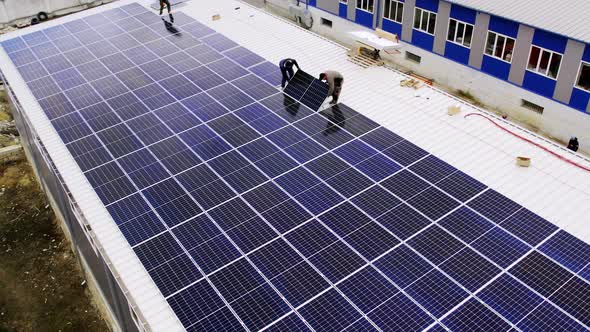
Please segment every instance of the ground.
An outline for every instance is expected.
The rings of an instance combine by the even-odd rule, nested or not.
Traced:
[[[0,332],[9,331],[108,331],[109,329],[92,302],[90,293],[87,289],[78,262],[58,224],[45,195],[40,189],[29,164],[23,159],[0,165]],[[0,147],[16,143],[14,138],[0,134]],[[0,102],[0,121],[10,119],[10,115],[6,111],[6,105]]]

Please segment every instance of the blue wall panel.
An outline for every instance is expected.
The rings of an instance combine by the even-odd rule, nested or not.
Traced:
[[[436,13],[437,11],[438,13],[438,8],[439,0],[416,0],[416,7],[422,8]]]
[[[316,7],[317,1],[318,0],[308,0],[308,4],[309,6],[313,6]]]
[[[418,30],[414,29],[412,35],[412,39],[411,43],[415,46],[428,50],[428,51],[432,51],[433,47],[434,40],[434,36],[431,35]]]
[[[526,71],[524,76],[523,87],[529,90],[546,97],[551,98],[553,97],[554,92],[556,85],[556,81],[552,79],[546,77],[529,71]]]
[[[446,42],[444,57],[448,58],[468,66],[470,51],[470,49],[461,46],[451,42]]]
[[[481,70],[495,77],[505,80],[507,80],[509,75],[510,69],[510,64],[501,60],[485,55],[483,57]]]
[[[590,44],[587,44],[585,48],[584,54],[582,59],[587,62],[590,62]]]
[[[362,10],[356,9],[355,22],[369,28],[373,29],[373,14],[367,12]]]
[[[545,30],[536,29],[534,34],[532,43],[537,46],[551,50],[563,54],[565,51],[567,43],[567,38],[549,32],[543,31]]]
[[[339,3],[339,16],[345,18],[347,18],[347,11],[348,7],[347,4]]]
[[[384,30],[398,35],[398,38],[401,38],[402,26],[402,25],[396,22],[387,19],[383,19],[382,28]]]
[[[476,16],[476,11],[471,9],[467,8],[454,4],[452,4],[451,8],[450,17],[458,20],[472,24],[475,24]]]
[[[516,38],[518,33],[519,25],[518,23],[511,21],[495,16],[491,16],[489,24],[489,30],[497,32],[511,37]]]
[[[570,101],[569,105],[574,108],[581,111],[585,112],[587,110],[588,104],[590,101],[590,92],[577,88],[574,87]]]

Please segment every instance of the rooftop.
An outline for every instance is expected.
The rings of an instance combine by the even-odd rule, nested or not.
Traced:
[[[2,71],[101,245],[102,254],[108,259],[136,305],[140,314],[154,331],[237,325],[253,330],[274,327],[292,328],[300,324],[320,330],[328,324],[350,322],[353,327],[387,329],[387,325],[419,320],[424,328],[441,324],[453,330],[477,322],[477,318],[463,316],[466,312],[493,313],[499,326],[546,324],[558,319],[588,329],[588,314],[570,309],[579,301],[567,294],[574,286],[580,293],[589,288],[590,238],[589,216],[590,174],[501,130],[480,118],[464,118],[465,113],[480,113],[556,153],[590,168],[589,161],[517,126],[472,107],[439,90],[426,86],[416,90],[400,87],[404,75],[384,67],[362,68],[348,61],[345,48],[281,19],[234,0],[202,0],[187,3],[175,11],[177,28],[188,33],[179,38],[167,35],[159,18],[147,13],[148,2],[106,12],[133,2],[121,1],[2,36],[4,49],[0,53]],[[369,210],[382,197],[393,197],[382,204],[401,203],[390,211],[391,221],[415,230],[407,234],[389,228],[365,210],[359,219],[338,215],[332,228],[324,215],[309,220],[283,233],[272,223],[274,241],[256,247],[245,257],[244,243],[237,242],[238,226],[227,231],[222,224],[245,212],[229,204],[242,200],[257,213],[251,220],[271,220],[258,206],[272,203],[251,200],[249,193],[270,183],[280,191],[260,197],[288,196],[290,202],[297,200],[308,214],[316,215],[314,202],[327,202],[326,194],[301,202],[299,195],[316,186],[337,188],[331,177],[326,179],[310,165],[319,156],[303,163],[290,147],[284,149],[301,167],[296,170],[312,176],[315,185],[305,190],[305,178],[291,171],[292,179],[281,175],[253,188],[226,196],[219,190],[204,190],[204,195],[220,199],[229,214],[217,220],[215,212],[202,206],[208,197],[193,199],[205,213],[181,210],[193,203],[179,204],[168,217],[195,213],[177,224],[162,223],[166,229],[156,237],[143,238],[137,243],[118,225],[112,203],[126,201],[111,197],[117,190],[96,186],[97,179],[113,179],[114,169],[103,173],[81,172],[79,155],[72,148],[80,139],[64,144],[63,125],[73,129],[72,124],[51,115],[59,104],[55,99],[39,101],[39,93],[49,93],[22,77],[38,72],[14,66],[14,37],[24,35],[36,61],[45,57],[40,39],[47,37],[63,52],[71,46],[63,35],[71,33],[78,38],[118,38],[121,49],[137,42],[155,53],[150,60],[141,59],[140,52],[121,53],[133,61],[94,54],[110,70],[127,62],[135,76],[109,75],[114,81],[91,81],[91,92],[69,85],[74,74],[57,68],[52,76],[85,119],[86,96],[112,93],[101,89],[120,85],[115,76],[127,85],[166,84],[159,69],[166,67],[161,62],[134,66],[160,57],[204,91],[185,99],[175,95],[171,100],[180,100],[200,119],[197,127],[177,132],[171,127],[187,124],[189,114],[173,124],[172,109],[157,106],[168,98],[162,91],[181,94],[176,83],[167,89],[129,88],[151,111],[126,118],[117,109],[118,123],[123,122],[151,148],[169,137],[158,137],[162,123],[201,157],[211,152],[226,168],[260,150],[240,147],[221,153],[209,144],[204,151],[201,142],[233,144],[234,140],[250,142],[246,134],[216,136],[228,123],[208,118],[215,108],[192,97],[206,95],[224,105],[225,118],[247,122],[250,134],[267,138],[277,147],[283,141],[262,131],[269,123],[258,129],[247,113],[230,107],[242,99],[223,97],[260,94],[267,82],[276,84],[276,68],[271,66],[286,57],[296,58],[302,69],[313,75],[329,68],[340,71],[345,79],[341,101],[348,125],[338,135],[355,134],[351,126],[359,121],[381,125],[375,138],[403,136],[401,152],[417,151],[418,157],[407,164],[389,146],[376,154],[397,170],[387,185],[382,178],[363,192],[387,192],[384,196],[369,194],[364,202]],[[220,231],[191,228],[203,225],[211,217],[232,244],[223,250],[203,249],[207,258],[240,251],[226,263],[209,270],[210,261],[202,262],[195,258],[197,249],[172,252],[189,238]],[[259,99],[266,108],[254,109],[254,118],[277,118],[270,111],[292,124],[287,126],[326,145],[323,136],[309,133],[322,117],[301,106],[294,118],[284,113],[281,96],[275,86],[272,96]],[[141,219],[145,226],[156,210],[160,220],[166,220],[166,196],[173,194],[164,180],[141,191],[151,205]],[[509,288],[533,295],[527,312],[491,305],[490,298]],[[381,231],[343,235],[338,228],[363,219]],[[269,224],[251,224],[242,230],[247,239],[260,240]],[[343,187],[339,204],[331,204],[329,210],[362,205],[362,199],[348,196]],[[306,255],[305,244],[324,242],[336,238],[321,255]],[[294,275],[271,262],[288,256],[299,265]],[[555,286],[548,290],[529,275],[548,271]],[[246,51],[248,66],[233,58],[239,44],[260,56],[260,60]],[[206,172],[184,172],[186,180],[210,185]],[[359,152],[340,154],[333,148],[338,164],[362,157]],[[524,155],[532,158],[531,168],[516,167],[514,157]],[[112,156],[129,146],[117,139],[108,148]],[[106,18],[116,24],[92,24],[81,31],[79,17],[93,23]],[[368,130],[357,139],[379,149]],[[458,116],[447,116],[447,107],[460,104],[463,112]],[[417,266],[414,276],[395,270],[395,266]],[[354,244],[385,250],[374,257]],[[428,188],[418,204],[414,197],[421,182]],[[183,69],[173,58],[201,61]],[[118,133],[105,128],[97,136],[107,140]],[[246,162],[245,167],[266,171],[260,162]],[[453,299],[453,305],[445,308],[437,294]],[[168,164],[160,160],[169,170],[186,162],[176,159]],[[133,39],[121,39],[117,27],[125,29]],[[493,247],[505,242],[510,254]],[[467,202],[452,197],[452,193],[469,196]],[[360,294],[385,296],[364,301]],[[290,220],[295,210],[288,210],[281,219]],[[87,43],[89,53],[104,51]],[[395,315],[412,311],[412,320]],[[469,187],[460,186],[464,179],[474,179]],[[436,210],[452,209],[439,219]],[[565,301],[573,306],[555,307],[557,301]],[[205,162],[219,175],[215,161]],[[175,45],[186,50],[167,54]],[[164,40],[173,42],[174,46],[160,47]],[[212,72],[224,77],[216,84]],[[486,266],[488,275],[475,278]],[[467,187],[481,188],[472,196]],[[257,88],[248,89],[248,76]],[[249,179],[243,178],[236,185],[247,185]],[[221,176],[220,182],[231,183],[229,177]],[[127,153],[116,161],[123,166]],[[57,61],[38,62],[48,67]],[[481,239],[468,238],[480,231]],[[439,291],[422,291],[435,285]],[[461,265],[474,261],[478,263],[472,267]],[[135,179],[124,165],[125,175]],[[220,154],[231,159],[223,164]],[[367,175],[372,172],[354,164]],[[365,285],[381,285],[367,290]],[[210,19],[219,13],[221,20]],[[360,184],[351,180],[350,187]]]

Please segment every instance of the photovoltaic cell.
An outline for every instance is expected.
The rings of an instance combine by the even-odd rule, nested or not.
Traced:
[[[434,320],[411,300],[402,293],[399,293],[369,314],[368,317],[375,322],[376,325],[383,330],[417,331],[422,330],[429,326]]]
[[[474,299],[470,299],[455,311],[454,311],[441,322],[452,330],[487,331],[508,331],[512,326],[504,320],[478,301]]]
[[[543,299],[533,291],[528,288],[509,275],[503,274],[477,294],[477,297],[483,300],[486,304],[506,318],[514,324],[517,323],[540,304],[543,302]]]
[[[474,298],[457,307],[466,292],[434,268],[434,264],[467,289],[478,292],[477,297],[520,328],[581,328],[589,313],[580,305],[586,297],[588,271],[587,246],[547,221],[525,209],[342,103],[314,114],[327,96],[327,85],[300,71],[281,94],[277,88],[282,78],[278,67],[183,13],[176,13],[176,35],[168,31],[159,17],[139,4],[129,4],[1,43],[59,135],[138,257],[187,330],[257,330],[274,324],[269,330],[324,330],[415,330],[440,328],[415,300],[436,316],[455,307],[442,323],[453,329],[504,328],[504,322]],[[253,266],[242,257],[244,252],[273,285],[266,284]],[[541,299],[535,292],[552,298],[536,309]],[[511,271],[493,280],[500,271],[496,264]],[[215,289],[199,272],[213,276]],[[233,312],[224,304],[217,291],[230,303]],[[408,296],[397,292],[397,286],[408,290]],[[302,306],[295,314],[285,300],[292,306]],[[540,252],[527,253],[541,243]],[[338,291],[327,281],[338,282]],[[452,236],[470,244],[469,249]],[[467,207],[454,208],[469,200]],[[439,219],[437,227],[428,219]]]

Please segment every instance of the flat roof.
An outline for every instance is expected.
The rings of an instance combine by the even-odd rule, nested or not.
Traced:
[[[185,13],[244,47],[248,48],[274,64],[286,57],[296,58],[302,69],[314,75],[328,69],[337,69],[345,78],[341,101],[370,119],[410,141],[524,207],[584,241],[590,244],[590,229],[587,217],[590,211],[590,174],[498,129],[483,119],[473,118],[465,119],[462,115],[473,112],[484,114],[523,136],[588,167],[590,162],[524,129],[470,106],[435,88],[425,86],[417,90],[400,87],[400,81],[406,78],[403,74],[384,67],[362,68],[348,61],[346,49],[287,21],[233,0],[203,0],[196,2],[189,2],[174,11]],[[139,312],[152,330],[183,330],[183,325],[158,288],[135,253],[66,147],[7,53],[0,49],[0,64],[2,71],[84,215],[95,234],[103,254],[128,291]],[[133,1],[120,1],[1,36],[0,42],[128,4]],[[521,155],[531,156],[533,163],[528,169],[515,166],[515,157]],[[447,107],[460,104],[462,111],[461,116],[447,116]],[[212,21],[212,15],[220,14],[221,19]],[[148,2],[142,2],[147,9]]]

